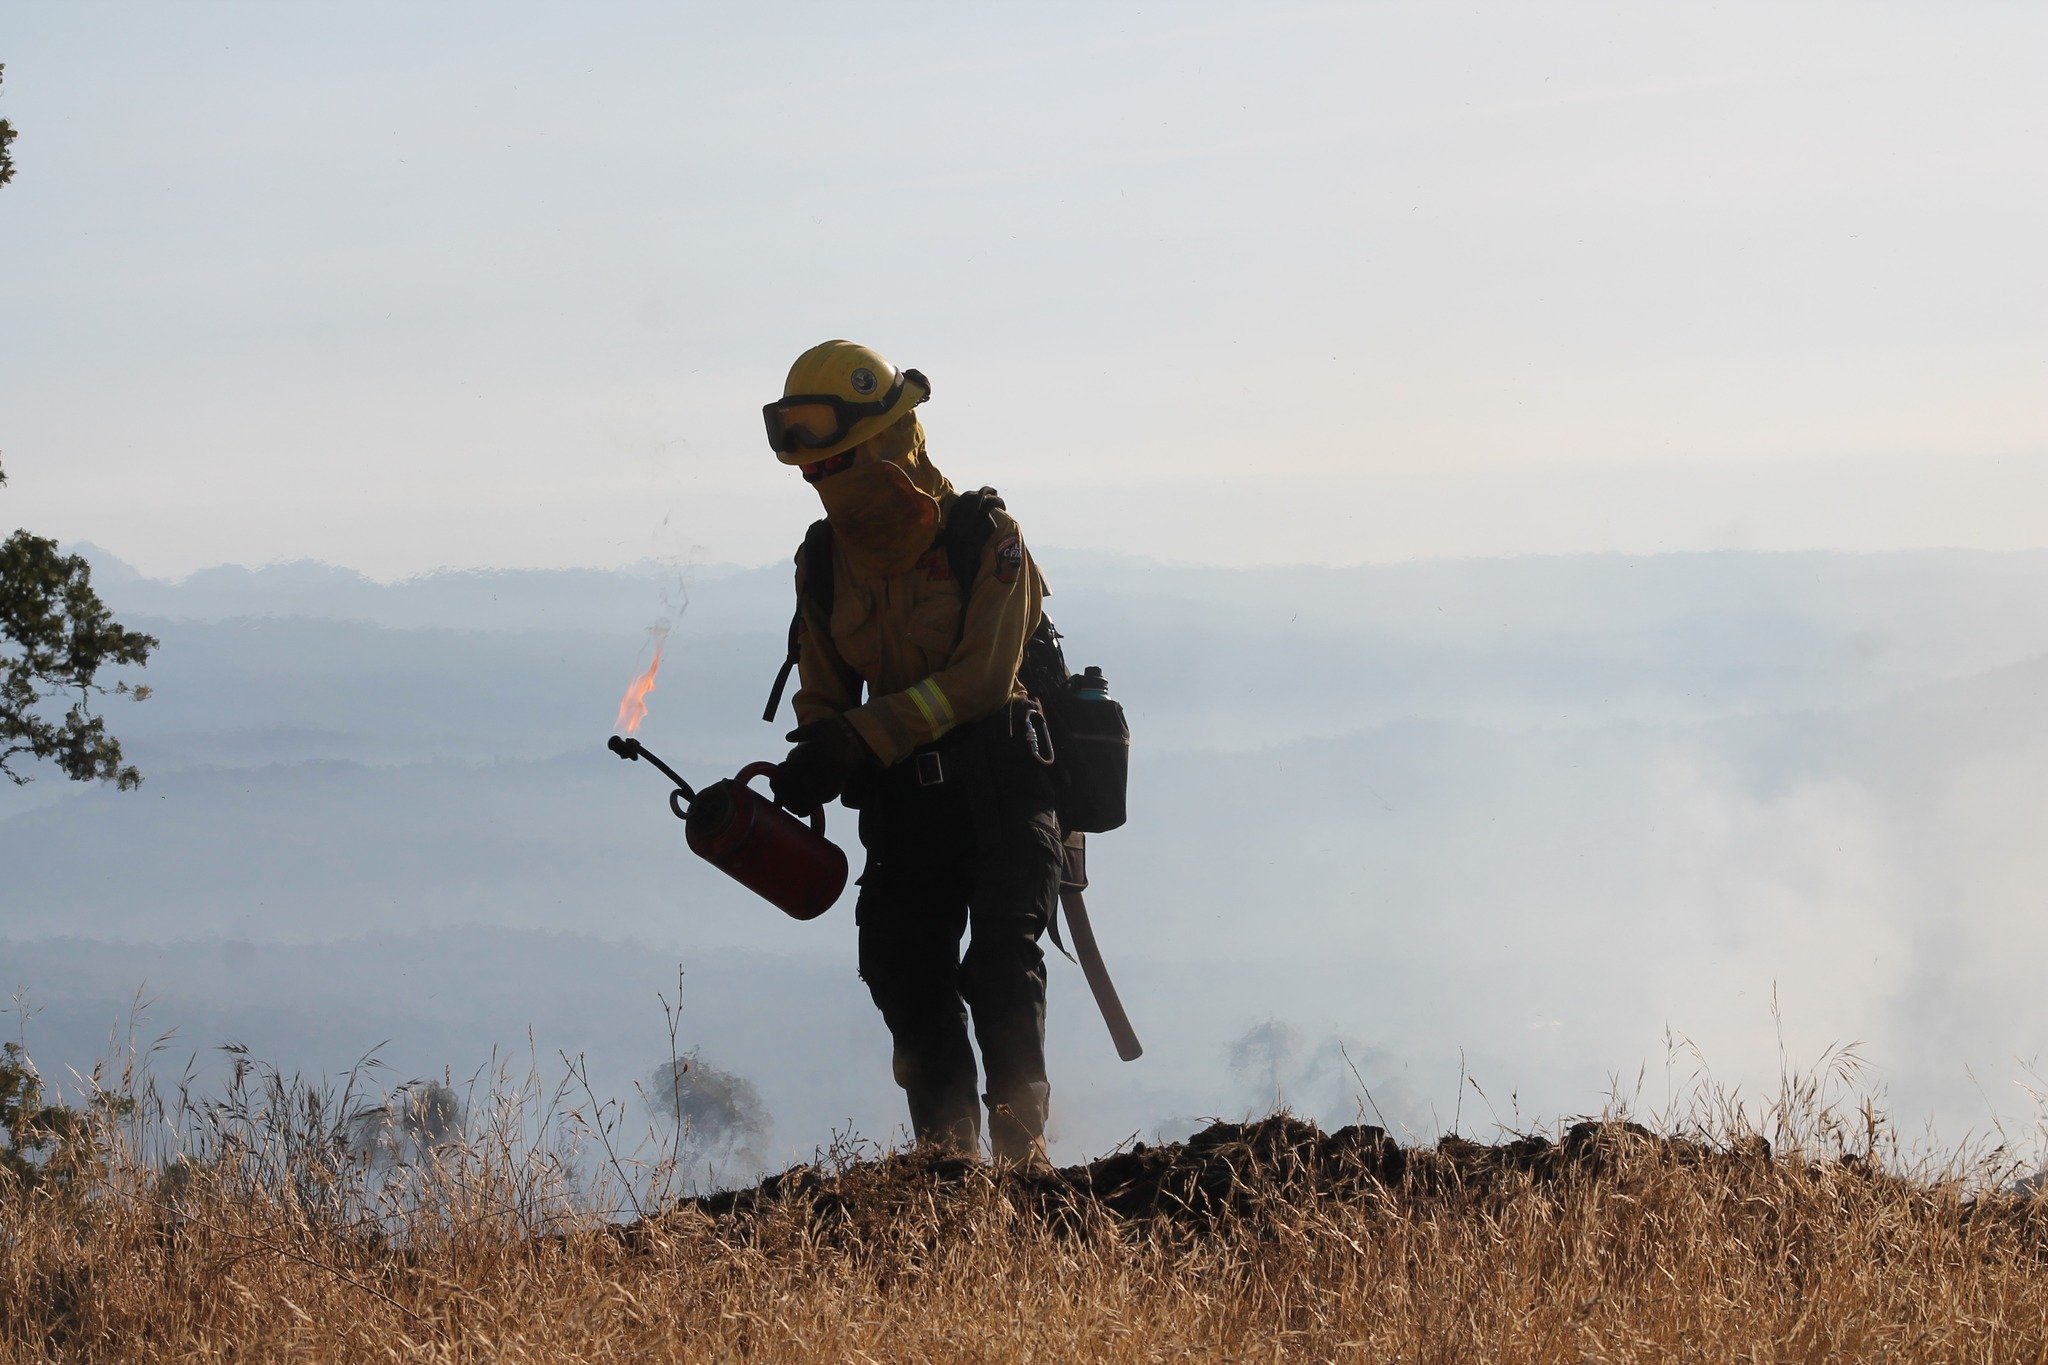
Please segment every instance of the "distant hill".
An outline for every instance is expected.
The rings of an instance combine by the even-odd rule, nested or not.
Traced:
[[[1366,729],[1413,716],[1526,724],[1685,719],[1862,704],[1905,689],[2048,654],[2048,554],[1582,556],[1329,569],[1228,570],[1081,555],[1066,574],[1051,550],[1052,608],[1078,659],[1104,665],[1148,748],[1247,747]],[[321,564],[206,570],[176,584],[106,573],[109,602],[166,641],[148,674],[156,700],[120,711],[121,731],[155,767],[339,757],[381,763],[413,757],[543,757],[601,739],[653,621],[673,622],[666,674],[653,701],[649,732],[723,762],[776,736],[754,720],[780,657],[790,603],[787,568],[445,573],[385,585]]]
[[[1225,1075],[1228,1044],[1268,1017],[1297,1024],[1306,1049],[1346,1036],[1379,1082],[1405,1076],[1414,1116],[1456,1101],[1459,1050],[1478,1075],[1513,1078],[1523,1105],[1551,1114],[1597,1108],[1602,1087],[1663,1051],[1667,1023],[1730,1074],[1775,1074],[1778,1028],[1794,1052],[1865,1039],[1906,1104],[1962,1122],[1985,1107],[1965,1062],[1988,1074],[2034,1052],[2048,1019],[2025,970],[2048,946],[2032,896],[2048,877],[2048,555],[1591,557],[1343,569],[1227,570],[1077,557],[1051,603],[1079,662],[1101,662],[1133,715],[1133,825],[1096,842],[1097,922],[1149,1051],[1138,1069],[1109,1060],[1076,973],[1057,963],[1059,1066],[1094,1139],[1146,1118],[1116,1096],[1135,1084],[1153,1122],[1262,1099]],[[148,976],[217,1032],[250,1000],[277,999],[279,1047],[317,1051],[318,1038],[390,1039],[420,1060],[516,1034],[519,1015],[576,1034],[542,987],[604,1015],[605,1050],[621,1058],[673,958],[746,987],[748,1003],[716,1006],[766,1036],[706,1030],[782,1110],[818,1115],[774,1077],[809,1075],[818,1036],[867,1039],[878,1026],[851,974],[851,913],[796,926],[687,854],[654,774],[601,748],[666,588],[658,572],[438,575],[391,585],[305,565],[199,574],[176,585],[101,573],[116,608],[161,636],[150,701],[111,712],[147,778],[134,795],[38,783],[0,796],[0,987],[33,987],[67,1062],[97,1049],[104,1019]],[[783,647],[785,569],[707,570],[689,581],[643,737],[688,773],[708,779],[782,747],[757,711]],[[465,1003],[437,1024],[393,982],[423,956]],[[1299,1072],[1313,1106],[1340,1116],[1356,1086],[1333,1054]],[[225,943],[249,944],[244,974],[211,977],[195,965]],[[328,965],[326,991],[278,994],[292,963]],[[318,997],[320,1028],[288,1027],[289,999]],[[589,996],[612,959],[638,986]]]

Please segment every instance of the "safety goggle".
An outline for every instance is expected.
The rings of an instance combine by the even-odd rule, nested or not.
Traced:
[[[891,411],[899,403],[906,380],[914,380],[928,396],[930,387],[922,373],[914,369],[900,371],[886,394],[869,401],[853,401],[834,395],[793,395],[764,405],[763,412],[769,444],[777,454],[794,454],[807,449],[816,449],[839,442],[862,420]]]

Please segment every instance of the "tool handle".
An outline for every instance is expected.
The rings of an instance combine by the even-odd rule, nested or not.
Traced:
[[[734,780],[741,785],[747,785],[754,777],[772,775],[777,765],[764,761],[748,764],[739,772]],[[825,819],[822,804],[809,814],[812,829],[816,832],[822,834],[825,828]]]
[[[1122,1061],[1134,1061],[1143,1055],[1143,1048],[1125,1012],[1104,963],[1092,929],[1083,895],[1078,889],[1061,890],[1060,898],[1085,977]]]

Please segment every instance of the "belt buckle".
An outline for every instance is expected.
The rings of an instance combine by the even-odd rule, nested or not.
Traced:
[[[916,755],[916,775],[918,786],[929,787],[943,784],[946,779],[942,757],[937,751],[925,751]]]

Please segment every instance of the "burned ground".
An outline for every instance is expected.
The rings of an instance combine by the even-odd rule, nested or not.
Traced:
[[[910,1224],[942,1237],[950,1208],[976,1227],[992,1202],[1022,1221],[1084,1237],[1121,1229],[1194,1235],[1291,1217],[1318,1206],[1349,1205],[1354,1212],[1402,1219],[1451,1215],[1487,1218],[1530,1198],[1553,1204],[1593,1188],[1628,1195],[1676,1179],[1694,1188],[1721,1190],[1882,1184],[1885,1194],[1939,1218],[1943,1210],[1956,1226],[1998,1224],[2048,1257],[2048,1201],[1996,1193],[1965,1197],[1955,1182],[1928,1182],[1886,1174],[1867,1158],[1845,1152],[1827,1160],[1777,1156],[1761,1136],[1714,1143],[1656,1134],[1635,1122],[1586,1120],[1572,1125],[1557,1139],[1527,1134],[1493,1145],[1449,1135],[1430,1146],[1402,1147],[1378,1126],[1354,1125],[1328,1132],[1283,1113],[1251,1122],[1216,1122],[1181,1143],[1135,1145],[1088,1163],[1049,1171],[998,1168],[938,1151],[915,1149],[837,1166],[799,1165],[752,1186],[692,1200],[651,1222],[706,1220],[723,1236],[745,1239],[758,1228],[802,1224],[812,1237],[844,1246],[883,1241]],[[629,1245],[648,1236],[651,1226],[633,1223],[618,1230]]]

